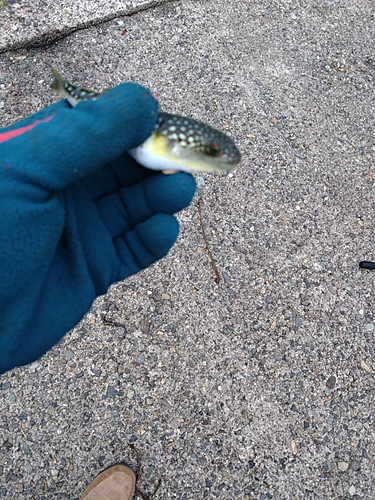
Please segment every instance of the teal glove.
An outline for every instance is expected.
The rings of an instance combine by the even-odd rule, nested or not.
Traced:
[[[79,322],[97,296],[105,293],[111,284],[139,271],[166,255],[178,235],[178,224],[172,214],[189,205],[196,185],[189,174],[179,173],[167,176],[141,167],[125,151],[142,143],[151,133],[157,120],[157,104],[148,91],[138,85],[129,83],[120,85],[103,94],[97,101],[84,101],[74,108],[61,101],[0,132],[0,373],[38,358]]]

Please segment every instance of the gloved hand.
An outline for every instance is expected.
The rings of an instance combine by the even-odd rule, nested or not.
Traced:
[[[178,223],[172,215],[189,204],[196,188],[193,178],[187,174],[165,175],[140,167],[125,151],[142,143],[151,134],[157,119],[157,104],[149,92],[134,83],[120,85],[108,91],[96,101],[84,101],[74,108],[61,101],[0,132],[0,373],[13,367],[29,363],[42,355],[82,318],[98,295],[105,293],[111,284],[145,268],[166,255],[178,235]]]

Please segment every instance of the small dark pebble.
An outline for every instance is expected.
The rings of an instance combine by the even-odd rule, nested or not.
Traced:
[[[302,324],[302,319],[298,314],[295,318],[295,325],[297,328],[301,326]]]
[[[7,482],[12,478],[13,474],[13,470],[11,469],[6,476],[5,481]]]
[[[145,361],[145,356],[144,354],[140,354],[138,355],[136,360],[138,364],[143,365]]]
[[[309,423],[305,421],[304,422],[304,429],[310,428],[309,427]]]
[[[114,387],[110,386],[108,386],[107,391],[106,397],[109,398],[115,398],[115,397],[117,393]]]
[[[334,388],[336,384],[336,380],[335,376],[332,375],[327,379],[326,384],[327,388],[332,389]]]
[[[207,488],[211,488],[212,486],[212,481],[208,478],[205,479],[205,484]]]
[[[356,459],[352,459],[350,462],[349,467],[351,470],[356,471],[360,470],[361,466],[360,461]]]
[[[327,472],[330,472],[331,468],[331,463],[328,461],[327,461],[322,464],[322,466],[323,470]]]
[[[11,384],[8,382],[4,382],[2,385],[2,390],[5,390],[11,388]]]
[[[222,274],[224,282],[224,283],[228,283],[230,281],[230,277],[228,273],[227,272],[223,272]]]
[[[311,285],[310,281],[306,278],[303,279],[303,280],[305,284],[306,287],[309,288],[310,288]]]
[[[30,449],[27,443],[25,442],[23,442],[21,446],[22,448],[22,449],[26,455],[30,455],[31,453]]]
[[[138,437],[136,435],[132,435],[129,440],[130,443],[132,443],[136,441],[137,441]]]
[[[247,250],[243,248],[238,245],[235,244],[234,246],[234,250],[235,250],[241,253],[247,254],[248,252]]]
[[[139,325],[141,331],[145,334],[149,333],[150,329],[150,322],[146,319],[148,318],[142,318]]]
[[[255,462],[251,460],[248,462],[248,465],[251,470],[252,469],[255,467]]]

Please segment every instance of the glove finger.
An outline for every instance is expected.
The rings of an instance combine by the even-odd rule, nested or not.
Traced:
[[[106,196],[96,203],[97,209],[101,218],[113,239],[115,238],[158,213],[173,214],[183,209],[190,203],[195,191],[195,183],[194,178],[189,174],[180,172],[172,175],[155,174],[151,176],[131,187],[121,189],[120,192]]]
[[[155,175],[155,171],[145,168],[140,165],[127,153],[123,153],[119,158],[97,170],[87,173],[84,178],[83,182],[91,199],[95,201],[109,194],[117,191],[124,186],[131,186],[152,175]]]
[[[156,214],[144,222],[139,224],[131,231],[125,233],[114,241],[120,263],[119,275],[118,280],[124,279],[128,276],[148,267],[152,264],[166,255],[174,243],[178,235],[179,227],[178,223],[173,216],[166,214]]]
[[[26,133],[13,138],[1,144],[1,157],[7,163],[21,171],[25,179],[25,174],[44,188],[51,190],[60,190],[81,178],[85,173],[97,169],[119,157],[123,152],[142,143],[152,132],[157,120],[157,103],[146,89],[136,84],[129,83],[119,85],[103,94],[97,101],[83,101],[73,109],[60,108],[49,122],[39,123]]]

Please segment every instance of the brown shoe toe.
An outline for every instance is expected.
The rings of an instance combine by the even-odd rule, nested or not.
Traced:
[[[133,495],[135,488],[136,478],[134,472],[128,467],[124,465],[115,465],[102,472],[92,481],[79,500],[130,500]]]

